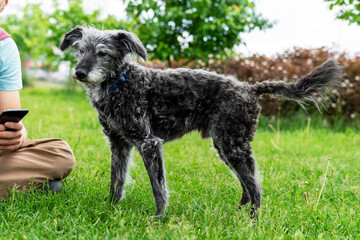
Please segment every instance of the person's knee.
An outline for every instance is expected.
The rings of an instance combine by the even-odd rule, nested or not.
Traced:
[[[63,140],[58,139],[56,144],[57,144],[57,156],[56,164],[57,162],[56,171],[60,172],[58,173],[60,179],[66,178],[73,170],[76,164],[75,156],[74,155],[72,150],[68,144]]]

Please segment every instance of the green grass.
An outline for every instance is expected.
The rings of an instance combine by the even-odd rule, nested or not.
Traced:
[[[359,239],[360,229],[360,171],[359,128],[342,126],[335,129],[328,125],[324,126],[323,122],[319,116],[313,116],[310,127],[307,127],[307,118],[303,115],[289,119],[281,119],[279,135],[268,126],[269,122],[276,130],[276,120],[261,118],[255,140],[252,144],[258,164],[259,174],[263,191],[262,206],[257,224],[252,224],[249,217],[249,206],[239,212],[238,205],[242,191],[238,182],[223,163],[218,159],[210,140],[203,140],[195,133],[188,134],[181,139],[164,145],[164,155],[168,186],[170,195],[166,216],[160,220],[153,217],[156,210],[146,170],[138,153],[134,152],[134,165],[131,169],[131,178],[125,188],[127,196],[117,205],[113,206],[105,200],[108,194],[110,175],[110,151],[101,131],[95,111],[91,107],[83,92],[70,93],[63,90],[37,89],[25,89],[22,93],[22,106],[31,110],[25,121],[30,138],[58,137],[66,140],[73,149],[77,160],[76,168],[64,182],[63,192],[55,196],[34,194],[15,194],[6,202],[0,202],[0,239],[164,239],[302,239],[306,238],[343,239]],[[315,205],[323,183],[326,183],[316,210]],[[331,160],[326,180],[324,178],[329,156]],[[310,206],[306,203],[304,192],[308,191]]]

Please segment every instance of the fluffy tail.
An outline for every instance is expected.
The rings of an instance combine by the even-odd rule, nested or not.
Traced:
[[[269,94],[279,95],[284,97],[290,99],[294,100],[301,104],[305,101],[310,101],[314,103],[318,108],[321,103],[318,97],[322,97],[326,94],[328,89],[338,86],[342,78],[342,68],[333,60],[328,60],[305,76],[292,82],[276,81],[266,81],[255,83],[252,87],[256,95]],[[317,97],[314,96],[315,93]]]

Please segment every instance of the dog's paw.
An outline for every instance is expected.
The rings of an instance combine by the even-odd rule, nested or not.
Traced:
[[[165,215],[165,209],[157,209],[156,216],[153,216],[159,218],[160,219],[164,217]]]
[[[108,195],[104,200],[112,204],[116,205],[121,199],[121,197],[117,198],[117,197],[112,195]]]

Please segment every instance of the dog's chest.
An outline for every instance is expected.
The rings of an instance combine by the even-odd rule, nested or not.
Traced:
[[[107,135],[115,133],[118,135],[124,135],[122,120],[119,116],[115,116],[108,111],[107,112],[108,109],[101,107],[100,108],[99,106],[94,108],[96,109],[98,114],[98,118],[103,128],[104,133]]]
[[[100,85],[94,85],[96,86],[88,87],[86,88],[87,92],[87,94],[89,97],[93,105],[95,104],[93,103],[104,102],[103,98],[104,98],[106,93],[104,91],[101,87]]]
[[[109,121],[107,122],[109,127],[112,131],[117,133],[119,135],[123,135],[123,129],[121,125],[122,124],[118,124],[120,123],[116,121],[115,120],[111,118],[107,120]]]

